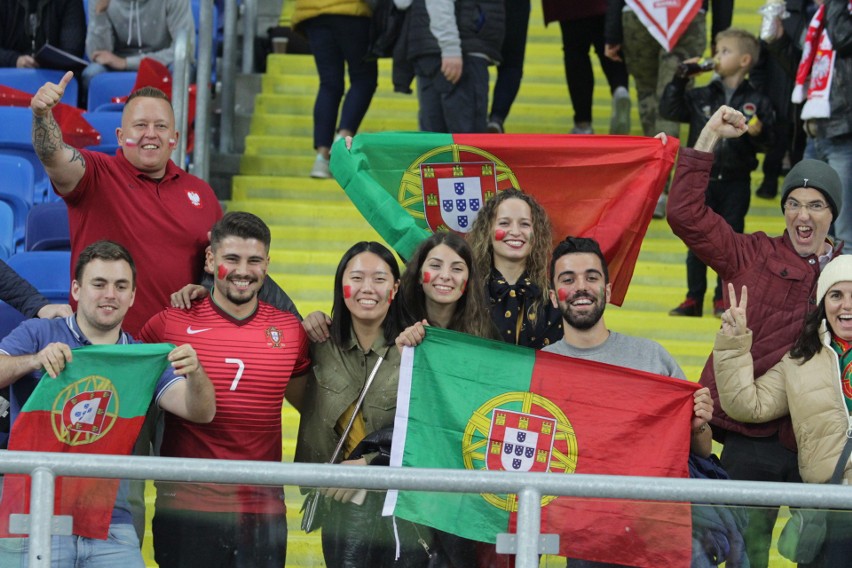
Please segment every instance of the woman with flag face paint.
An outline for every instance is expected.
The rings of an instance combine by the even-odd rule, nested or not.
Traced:
[[[548,298],[547,266],[552,244],[551,224],[544,209],[531,197],[515,188],[500,191],[484,205],[475,220],[467,239],[473,251],[478,277],[489,301],[492,319],[504,341],[538,349],[562,339],[561,316],[558,309],[554,309]]]
[[[472,251],[468,243],[460,236],[454,233],[435,233],[420,244],[407,264],[402,279],[401,291],[405,308],[417,321],[397,337],[396,344],[399,349],[420,344],[425,337],[427,324],[482,337],[497,339],[498,333],[489,316],[472,257]],[[448,533],[419,526],[420,532],[432,534],[432,552],[440,561],[432,563],[450,568],[459,568],[476,565],[476,542]],[[467,285],[472,281],[474,286]]]
[[[393,254],[380,243],[363,241],[353,246],[342,257],[335,275],[332,314],[328,341],[311,343],[311,356],[314,366],[301,385],[289,384],[288,399],[301,413],[295,460],[299,462],[325,463],[331,460],[339,440],[345,437],[336,461],[345,466],[388,465],[390,437],[395,414],[400,355],[393,341],[409,322],[397,297],[400,279],[399,266]],[[428,558],[417,542],[414,526],[409,523],[398,522],[404,563],[394,563],[395,545],[391,520],[380,516],[385,493],[375,492],[366,493],[358,489],[326,488],[321,491],[331,506],[329,515],[323,520],[322,543],[325,562],[328,567],[424,566]],[[375,371],[374,378],[367,389],[367,379]],[[357,403],[366,388],[362,404],[358,408]]]
[[[420,244],[407,264],[400,284],[405,309],[418,322],[401,333],[396,342],[399,347],[418,345],[425,333],[424,325],[432,325],[481,337],[496,338],[497,332],[489,318],[481,288],[477,285],[469,286],[469,282],[478,282],[469,244],[457,233],[435,233]]]

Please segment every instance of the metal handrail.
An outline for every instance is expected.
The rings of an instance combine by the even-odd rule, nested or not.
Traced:
[[[189,51],[191,44],[188,30],[178,30],[175,40],[173,72],[172,97],[172,103],[175,115],[176,128],[180,135],[176,145],[172,152],[172,160],[181,168],[186,168],[186,153],[188,134],[188,92],[190,68]]]
[[[193,150],[193,174],[209,182],[210,127],[209,129],[211,100],[210,86],[213,63],[213,13],[214,7],[211,1],[201,1],[199,17],[198,55],[196,82],[198,86],[196,96],[195,131],[195,142]]]
[[[243,37],[242,68],[241,70],[243,74],[248,74],[252,73],[254,64],[254,52],[257,23],[257,7],[256,0],[242,0],[243,12],[242,14],[244,26]]]
[[[392,489],[468,493],[515,493],[519,495],[519,505],[517,531],[519,545],[516,565],[520,568],[538,567],[538,549],[527,544],[537,542],[539,536],[540,494],[592,498],[715,503],[730,505],[775,506],[781,505],[852,510],[852,492],[840,485],[800,484],[722,480],[704,480],[577,474],[568,475],[554,474],[382,467],[371,468],[343,467],[339,465],[278,463],[233,460],[211,460],[176,458],[68,454],[37,452],[0,451],[0,473],[33,474],[31,526],[41,528],[30,535],[30,568],[50,566],[50,538],[43,538],[48,534],[52,516],[52,499],[42,498],[52,489],[54,476],[65,476],[163,480],[183,482],[233,483],[260,485],[293,485],[384,490]]]
[[[238,9],[236,0],[226,0],[225,5],[223,50],[222,60],[221,109],[219,151],[224,154],[230,153],[232,146],[234,124],[236,89],[236,37],[237,15]]]

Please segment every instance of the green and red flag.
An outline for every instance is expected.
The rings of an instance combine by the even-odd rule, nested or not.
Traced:
[[[132,344],[128,345],[98,345],[82,347],[72,351],[73,358],[55,380],[44,374],[12,426],[8,450],[56,452],[76,454],[130,454],[151,403],[157,382],[168,364],[167,355],[175,346],[168,344]],[[120,480],[67,477],[59,477],[56,486],[54,514],[73,516],[73,535],[106,540]],[[17,513],[29,514],[30,477],[25,475],[7,475],[4,480],[0,510],[0,537],[9,537],[9,515]]]
[[[533,196],[545,208],[554,227],[554,238],[560,240],[569,235],[596,238],[605,254],[613,283],[612,302],[621,306],[655,206],[669,176],[678,148],[678,140],[670,138],[665,146],[655,138],[619,136],[539,135],[512,134],[494,135],[392,132],[376,134],[358,134],[348,152],[342,139],[335,144],[331,159],[331,172],[364,217],[401,257],[409,258],[421,240],[436,231],[468,232],[480,207],[498,191],[513,187]]]
[[[391,461],[391,466],[532,472],[555,476],[575,473],[687,478],[693,395],[698,386],[690,382],[596,362],[561,356],[430,327],[422,344],[403,353]],[[691,512],[689,504],[544,496],[542,500],[541,532],[560,534],[560,556],[643,567],[688,567],[691,555]],[[516,521],[516,495],[496,494],[427,493],[406,491],[389,493],[384,512],[470,539],[494,543],[498,533],[513,532]]]

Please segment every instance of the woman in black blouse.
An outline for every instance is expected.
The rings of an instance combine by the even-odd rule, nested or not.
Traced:
[[[547,265],[552,246],[552,231],[550,222],[544,209],[531,197],[516,189],[508,189],[499,192],[485,204],[479,213],[467,237],[474,254],[474,262],[490,305],[492,318],[504,341],[538,349],[562,339],[561,314],[551,303],[548,297]]]

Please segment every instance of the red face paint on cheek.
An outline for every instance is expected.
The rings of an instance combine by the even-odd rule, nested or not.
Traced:
[[[218,267],[218,272],[217,270],[218,278],[221,280],[225,279],[229,273],[228,270],[224,265],[220,264]]]
[[[124,144],[128,147],[136,147],[138,144],[137,140],[130,138],[125,138]]]
[[[495,240],[500,241],[502,241],[505,237],[507,233],[505,230],[501,229],[497,229],[494,234]]]
[[[422,277],[422,283],[427,284],[431,281],[432,276],[430,272],[423,272]]]
[[[467,284],[467,280],[463,280],[461,288],[461,294],[463,295],[465,293]]]
[[[567,289],[563,288],[559,288],[557,292],[558,297],[559,301],[563,302],[567,300],[568,296],[568,292]]]
[[[344,285],[343,288],[343,295],[345,299],[347,299],[351,298],[352,294],[351,293],[351,286],[349,285]]]

